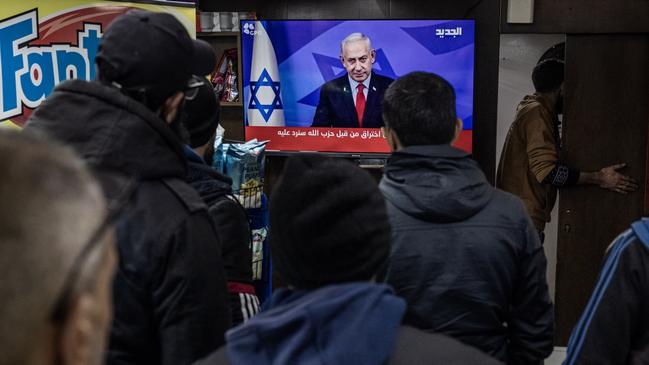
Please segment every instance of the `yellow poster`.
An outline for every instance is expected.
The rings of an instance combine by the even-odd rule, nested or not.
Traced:
[[[100,39],[105,29],[112,20],[134,8],[171,13],[183,23],[192,37],[195,37],[195,21],[196,11],[193,3],[150,1],[145,3],[117,1],[61,0],[22,0],[20,1],[3,1],[0,5],[0,83],[2,87],[0,98],[0,127],[22,126],[32,112],[52,91],[56,85],[68,79],[75,78],[92,80],[95,74],[94,61]]]

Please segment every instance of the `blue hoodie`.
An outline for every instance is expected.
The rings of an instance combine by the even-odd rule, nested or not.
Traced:
[[[377,365],[386,363],[392,353],[396,338],[406,306],[405,302],[394,294],[391,288],[383,284],[361,283],[348,283],[324,287],[316,290],[304,290],[294,291],[286,289],[277,290],[264,306],[262,312],[245,324],[229,331],[226,335],[228,357],[233,365],[299,364],[304,365],[334,364],[339,365],[352,364]]]

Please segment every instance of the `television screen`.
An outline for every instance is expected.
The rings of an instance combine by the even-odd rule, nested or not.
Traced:
[[[455,146],[471,151],[474,83],[474,20],[284,20],[262,21],[247,20],[241,22],[242,62],[244,117],[246,139],[269,140],[268,150],[361,153],[389,153],[389,148],[380,128],[383,124],[381,108],[383,94],[392,80],[413,71],[433,72],[445,78],[454,86],[457,97],[457,116],[464,121],[464,131]]]

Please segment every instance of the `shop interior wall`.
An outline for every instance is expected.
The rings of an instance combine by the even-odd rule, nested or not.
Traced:
[[[610,33],[649,33],[649,1],[639,0],[540,0],[534,1],[534,24],[508,24],[506,19],[508,0],[501,0],[502,15],[501,22],[501,33],[520,33],[524,34],[541,33],[558,33],[571,34],[597,33],[601,34]]]
[[[284,1],[280,0],[259,1],[249,0],[230,2],[211,0],[200,0],[199,8],[206,11],[256,11],[259,17],[270,19],[443,19],[455,19],[470,18],[476,20],[476,50],[474,122],[474,142],[473,146],[474,156],[491,182],[495,179],[496,128],[498,71],[499,23],[499,2],[495,0],[426,1],[418,0],[403,1],[393,0],[331,0],[327,1],[301,0]],[[271,185],[283,164],[283,157],[271,157],[267,167],[267,185]],[[239,110],[228,110],[223,118],[241,118]]]
[[[568,163],[585,170],[596,169],[620,160],[629,164],[624,172],[640,180],[641,190],[624,197],[595,187],[579,187],[563,190],[559,195],[559,217],[556,288],[557,345],[565,345],[572,329],[590,295],[602,263],[606,248],[614,237],[642,214],[646,203],[647,138],[649,86],[649,72],[646,66],[649,62],[649,2],[633,0],[563,0],[561,1],[534,1],[534,24],[506,24],[506,16],[501,18],[501,33],[565,33],[567,38],[565,109],[563,128],[564,157]],[[508,0],[502,0],[500,9],[506,14]]]
[[[545,50],[555,44],[565,41],[565,35],[561,34],[506,34],[500,36],[500,50],[498,94],[496,158],[499,159],[507,133],[512,122],[516,107],[525,95],[533,93],[534,89],[531,79],[532,70]],[[551,217],[551,222],[546,226],[544,248],[548,262],[547,269],[547,278],[551,296],[554,301],[556,272],[557,250],[558,204],[555,204]]]

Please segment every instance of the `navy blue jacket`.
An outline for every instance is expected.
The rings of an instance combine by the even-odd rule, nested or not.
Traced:
[[[347,74],[326,83],[321,87],[319,103],[314,116],[312,127],[358,128],[359,124],[353,97],[351,88]],[[363,128],[379,128],[383,126],[382,111],[382,103],[384,94],[388,87],[394,80],[391,78],[372,72],[363,119]]]
[[[474,346],[503,361],[513,364],[536,364],[551,353],[553,348],[553,309],[546,282],[546,259],[536,231],[520,199],[508,193],[497,190],[490,185],[474,160],[465,152],[447,145],[407,147],[393,154],[388,161],[380,187],[386,198],[388,213],[393,229],[393,238],[386,279],[408,303],[405,323],[427,331],[446,334]]]
[[[585,364],[589,365],[610,364],[649,364],[649,217],[632,224],[632,228],[621,234],[608,249],[604,264],[592,295],[581,318],[575,327],[569,341],[565,365]]]

